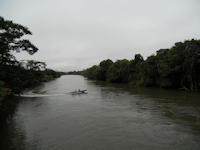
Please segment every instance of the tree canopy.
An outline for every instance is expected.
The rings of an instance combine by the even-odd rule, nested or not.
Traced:
[[[19,24],[6,20],[2,17],[0,15],[0,110],[2,110],[3,106],[3,104],[5,104],[4,98],[10,94],[11,92],[20,94],[19,93],[25,88],[26,88],[39,84],[39,83],[48,81],[58,77],[65,73],[61,72],[57,72],[53,70],[49,69],[46,69],[46,64],[47,63],[33,60],[20,61],[16,60],[15,55],[15,53],[18,53],[22,51],[26,51],[28,54],[32,55],[38,51],[38,48],[32,44],[29,40],[21,38],[25,35],[29,35],[33,34],[28,30],[28,28]]]
[[[38,48],[33,45],[29,40],[20,38],[25,35],[29,35],[33,34],[28,30],[28,28],[16,23],[14,23],[11,21],[6,20],[2,17],[0,15],[0,63],[5,64],[14,64],[17,62],[15,57],[14,54],[19,52],[21,51],[25,51],[29,53],[31,55],[37,52],[38,50]]]
[[[156,55],[150,55],[145,61],[140,54],[136,54],[134,58],[129,61],[125,59],[123,60],[117,60],[116,62],[108,63],[110,64],[103,73],[102,69],[103,63],[107,61],[103,61],[97,66],[89,68],[78,73],[84,75],[90,79],[94,79],[112,82],[130,83],[135,85],[150,86],[155,86],[167,88],[176,88],[188,90],[192,90],[196,89],[200,90],[200,40],[191,39],[193,40],[186,40],[183,42],[178,42],[174,44],[175,45],[168,49],[161,49],[156,51]]]

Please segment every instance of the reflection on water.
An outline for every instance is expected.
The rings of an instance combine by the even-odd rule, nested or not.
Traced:
[[[16,109],[14,114],[9,116],[6,122],[3,122],[1,126],[0,144],[3,145],[3,149],[90,149],[94,150],[111,149],[121,149],[125,150],[132,149],[191,149],[195,150],[200,148],[200,94],[197,92],[190,92],[174,90],[169,90],[157,88],[147,88],[134,86],[123,84],[114,84],[87,80],[81,76],[62,76],[62,77],[32,89],[25,91],[21,100]],[[88,94],[70,95],[69,92],[76,89],[87,89]]]

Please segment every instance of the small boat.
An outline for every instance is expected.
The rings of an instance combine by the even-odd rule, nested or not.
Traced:
[[[68,93],[73,94],[87,94],[86,91],[87,89],[83,90],[74,90]]]

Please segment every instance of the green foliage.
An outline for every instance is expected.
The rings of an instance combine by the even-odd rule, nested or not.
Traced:
[[[71,71],[64,74],[68,75],[81,75],[82,71]]]
[[[44,75],[44,80],[43,78],[44,82],[46,82],[50,80],[50,77],[47,75]]]
[[[94,72],[94,79],[102,81],[105,81],[106,77],[106,72],[108,71],[104,71],[104,69],[100,67],[97,67]]]
[[[198,78],[199,76],[197,73],[200,68],[197,67],[199,67],[200,55],[200,41],[197,41],[193,39],[190,41],[185,41],[184,44],[185,44],[184,55],[185,58],[183,64],[183,69],[185,72],[184,78],[189,85],[189,87],[188,88],[192,90],[198,84],[199,84]]]
[[[2,68],[2,70],[4,70],[3,76],[0,76],[0,80],[4,81],[5,83],[5,87],[12,89],[13,92],[15,93],[19,93],[25,88],[31,87],[36,85],[44,81],[48,81],[61,76],[62,74],[61,72],[57,72],[53,70],[49,69],[44,70],[42,71],[28,70],[24,68],[22,68],[18,66],[4,65],[0,65],[0,72]],[[47,75],[48,77],[48,78],[46,77]]]
[[[6,88],[4,86],[4,82],[0,81],[0,115],[1,113],[1,112],[5,110],[4,103],[5,103],[5,99],[9,94],[10,96],[11,90],[12,89]]]
[[[129,61],[128,73],[129,77],[128,78],[128,82],[130,82],[132,84],[140,84],[139,82],[141,77],[140,74],[140,72],[142,68],[141,66],[143,61],[144,61],[143,56],[142,58],[141,54],[137,54],[136,53],[135,58],[136,59]]]
[[[0,81],[0,107],[5,96],[6,97],[8,95],[10,95],[11,91],[11,89],[3,87],[4,86],[4,82]]]
[[[168,87],[172,86],[168,84],[171,84],[166,81],[169,81],[169,76],[171,72],[171,70],[169,64],[169,59],[170,55],[169,53],[169,49],[159,49],[161,50],[157,51],[157,67],[159,75],[159,81],[158,85],[161,87]]]
[[[109,67],[107,74],[107,81],[112,82],[116,82],[127,83],[128,81],[128,67],[129,61],[125,59],[123,60],[118,60]]]
[[[16,23],[14,23],[11,21],[4,20],[4,18],[0,16],[0,63],[5,65],[6,64],[16,64],[16,59],[14,55],[14,53],[22,51],[26,51],[27,52],[31,55],[37,52],[38,50],[38,48],[33,45],[29,40],[21,39],[20,38],[24,35],[30,35],[31,33],[28,29],[28,28]]]
[[[95,78],[95,79],[103,81],[107,80],[106,79],[106,77],[108,69],[113,63],[110,59],[106,59],[108,60],[105,60],[101,62],[100,63],[99,67],[96,69],[94,74]]]
[[[146,61],[141,63],[140,66],[141,70],[140,68],[140,74],[138,75],[140,78],[138,85],[147,86],[157,86],[157,80],[159,76],[156,60],[156,56],[152,55],[153,56],[149,56]]]
[[[44,62],[36,61],[32,60],[28,60],[26,64],[26,69],[37,71],[43,70],[46,69],[46,63]]]
[[[131,83],[132,84],[146,86],[157,86],[167,88],[179,88],[189,90],[197,89],[200,90],[200,40],[196,40],[192,39],[193,40],[187,40],[183,42],[178,42],[174,44],[174,46],[169,49],[161,49],[156,52],[156,55],[151,55],[144,61],[143,57],[139,54],[136,54],[134,59],[129,61],[124,59],[125,60],[118,60],[114,63],[110,60],[106,60],[101,62],[98,66],[94,66],[85,70],[81,71],[80,74],[81,74],[89,78],[89,79],[104,80],[111,82]]]
[[[95,65],[92,67],[87,69],[84,74],[85,74],[86,77],[88,77],[88,79],[95,79],[95,70],[99,67]]]
[[[13,94],[14,93],[19,94],[23,89],[34,86],[44,81],[48,81],[58,77],[66,73],[61,72],[57,72],[53,70],[49,69],[46,69],[46,65],[45,62],[41,62],[32,60],[24,61],[17,61],[14,55],[14,54],[19,52],[21,51],[25,51],[32,55],[38,51],[38,49],[28,40],[22,39],[20,38],[24,35],[31,34],[27,27],[25,27],[19,24],[14,23],[11,21],[4,20],[4,18],[0,16],[0,111],[5,110],[4,108],[8,108],[6,105],[10,103],[10,101],[2,101],[9,95],[10,95],[12,89]]]

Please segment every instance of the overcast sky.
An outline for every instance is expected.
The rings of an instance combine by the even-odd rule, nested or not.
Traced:
[[[171,48],[176,42],[193,39],[200,39],[200,0],[0,0],[0,16],[7,20],[11,20],[16,23],[26,26],[33,34],[22,38],[28,39],[40,50],[32,56],[24,52],[16,54],[17,60],[34,60],[46,62],[47,67],[59,71],[75,71],[86,69],[94,65],[98,65],[101,61],[109,59],[114,61],[125,59],[129,60],[134,59],[135,54],[141,54],[145,59],[149,56],[156,53],[156,51],[162,48]]]

